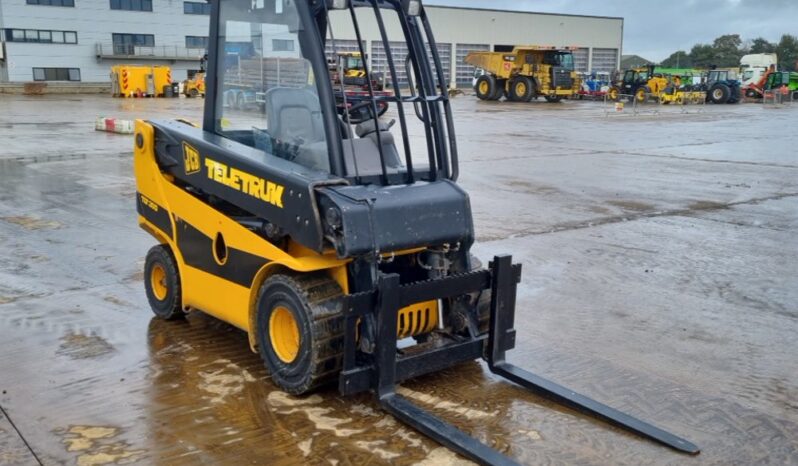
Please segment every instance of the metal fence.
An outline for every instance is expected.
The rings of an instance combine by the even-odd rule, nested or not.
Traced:
[[[605,94],[602,108],[605,116],[616,115],[644,115],[672,114],[678,112],[682,114],[697,113],[703,112],[706,104],[706,93],[702,91],[692,91],[680,90],[670,94],[661,94],[657,96],[649,93],[641,100],[632,95],[626,94],[619,94],[616,100],[610,99],[609,94]]]
[[[798,91],[791,91],[786,87],[765,91],[761,102],[765,108],[778,108],[787,106],[791,106],[798,96]]]
[[[97,43],[95,47],[96,51],[96,56],[100,58],[141,58],[171,60],[195,60],[199,61],[206,53],[205,49],[201,48],[187,48],[183,46],[171,46],[167,45],[157,46],[139,46],[128,44]]]

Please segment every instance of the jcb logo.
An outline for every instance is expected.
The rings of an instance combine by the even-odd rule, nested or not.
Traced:
[[[184,161],[184,165],[185,173],[188,175],[198,172],[201,168],[200,163],[200,156],[198,151],[187,143],[183,142]]]

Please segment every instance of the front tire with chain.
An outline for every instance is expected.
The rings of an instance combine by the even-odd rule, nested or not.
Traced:
[[[257,303],[256,336],[260,353],[273,380],[282,390],[295,395],[303,394],[337,379],[342,366],[343,346],[343,294],[337,283],[324,274],[309,274],[301,275],[275,274],[266,280],[261,287]]]

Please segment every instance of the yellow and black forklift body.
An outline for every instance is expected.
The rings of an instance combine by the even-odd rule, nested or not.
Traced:
[[[394,391],[398,382],[483,357],[491,371],[529,389],[684,452],[697,453],[693,444],[505,362],[504,353],[515,346],[515,296],[522,269],[507,256],[498,256],[484,269],[469,252],[475,236],[468,194],[456,184],[458,172],[457,148],[447,87],[431,27],[422,4],[416,0],[212,0],[205,112],[201,128],[184,121],[136,121],[134,162],[139,224],[158,240],[145,261],[145,289],[154,313],[164,319],[177,319],[193,309],[208,313],[247,332],[252,349],[259,352],[277,386],[298,395],[335,381],[343,394],[373,391],[384,409],[437,441],[470,458],[485,464],[516,464],[508,458],[410,403]],[[348,113],[339,114],[325,56],[325,44],[337,48],[330,24],[333,9],[342,9],[361,44],[358,15],[374,15],[385,50],[394,94],[377,93],[366,78],[368,92],[347,104],[370,113],[374,118],[353,125]],[[264,107],[248,109],[226,105],[224,94],[246,72],[262,92]],[[384,23],[388,15],[400,24],[409,53],[406,57],[394,57]],[[407,125],[411,118],[423,122],[425,145],[411,145]],[[379,103],[394,102],[399,125],[379,119]],[[269,49],[274,39],[296,41],[293,55]],[[403,92],[396,63],[403,61],[412,84]],[[399,350],[399,339],[414,339]]]

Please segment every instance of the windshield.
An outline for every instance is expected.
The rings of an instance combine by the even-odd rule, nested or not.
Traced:
[[[743,80],[748,80],[753,78],[754,76],[754,70],[747,70],[743,72],[742,77]]]
[[[570,71],[574,71],[574,65],[573,56],[571,52],[546,52],[543,58],[543,63],[549,65],[561,67],[566,69]]]
[[[560,66],[570,71],[574,71],[574,61],[573,56],[570,52],[568,53],[561,53],[557,55]]]
[[[363,60],[359,57],[355,57],[351,56],[347,58],[346,63],[346,69],[363,69]]]
[[[302,53],[298,36],[299,26],[296,4],[292,2],[260,0],[256,2],[238,1],[219,2],[220,13],[218,53],[218,88],[216,106],[215,132],[226,137],[260,150],[268,157],[278,157],[314,170],[329,171],[329,158],[321,109],[312,66]]]

